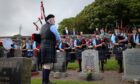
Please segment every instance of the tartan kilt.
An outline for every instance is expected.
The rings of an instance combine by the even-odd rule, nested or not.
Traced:
[[[116,60],[122,60],[123,58],[123,51],[127,48],[123,45],[119,46],[116,47],[116,45],[113,49],[113,53],[115,54]]]
[[[122,60],[123,56],[123,51],[118,49],[119,48],[115,47],[113,48],[113,52],[115,55],[116,60]]]
[[[106,55],[104,54],[106,54],[105,50],[101,50],[103,49],[99,50],[98,49],[99,59],[101,61],[102,61],[106,59]]]
[[[65,50],[66,52],[66,61],[70,61],[71,60],[71,56],[70,55],[71,49],[67,49]]]
[[[50,41],[46,42],[48,41],[44,42],[42,42],[41,47],[41,61],[43,64],[52,63],[56,63],[56,53],[55,42]]]
[[[71,60],[70,53],[71,52],[66,52],[66,61],[70,61]]]
[[[82,49],[77,49],[76,52],[76,58],[77,60],[82,59]]]

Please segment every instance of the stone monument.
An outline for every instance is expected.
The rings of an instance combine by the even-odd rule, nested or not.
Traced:
[[[136,49],[138,48],[134,49],[128,49],[123,52],[123,58],[124,70],[124,74],[122,78],[125,80],[133,81],[138,80],[140,80],[140,49]]]
[[[57,63],[54,63],[53,68],[54,73],[53,71],[54,74],[52,75],[56,78],[66,77],[66,52],[57,52],[56,56],[57,58]]]
[[[0,84],[31,84],[31,60],[29,58],[19,57],[14,57],[10,58],[1,58],[0,61]]]
[[[91,76],[91,80],[94,79],[92,80],[97,80],[102,78],[99,72],[100,72],[99,69],[99,64],[98,51],[90,49],[83,51],[82,54],[82,72],[80,74],[80,78],[89,80],[86,78],[89,76]]]

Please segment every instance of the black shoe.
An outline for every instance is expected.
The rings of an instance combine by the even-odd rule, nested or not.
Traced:
[[[104,73],[104,70],[101,70],[102,73]]]
[[[77,72],[81,72],[82,70],[79,69]]]
[[[123,70],[119,70],[118,73],[123,73]]]

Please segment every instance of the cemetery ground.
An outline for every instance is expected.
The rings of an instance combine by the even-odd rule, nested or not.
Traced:
[[[79,72],[77,72],[78,66],[77,62],[69,63],[68,68],[68,72],[67,70],[68,76],[69,77],[58,79],[54,79],[56,78],[51,77],[51,80],[56,84],[132,84],[132,82],[122,81],[122,77],[123,73],[118,73],[118,66],[117,62],[113,56],[112,58],[108,60],[108,61],[105,65],[105,72],[100,74],[104,75],[103,76],[103,79],[102,80],[98,80],[94,81],[95,80],[91,81],[84,81],[79,78]],[[32,77],[31,84],[41,84],[41,73],[40,71],[40,75],[34,76]]]

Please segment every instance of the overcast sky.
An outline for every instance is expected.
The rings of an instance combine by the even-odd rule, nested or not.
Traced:
[[[19,26],[22,25],[21,35],[30,35],[35,32],[38,32],[35,30],[35,26],[32,24],[35,20],[36,22],[39,16],[40,18],[40,1],[42,0],[0,0],[0,36],[11,36],[19,33]],[[54,14],[56,17],[56,22],[57,24],[65,18],[73,17],[77,15],[83,8],[94,1],[95,0],[43,0],[45,9],[46,15],[49,14]],[[38,23],[39,27],[41,26]]]

